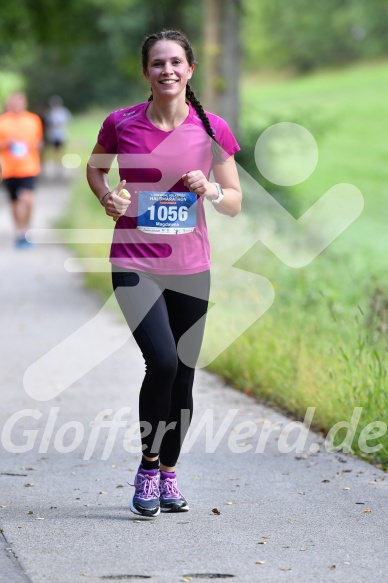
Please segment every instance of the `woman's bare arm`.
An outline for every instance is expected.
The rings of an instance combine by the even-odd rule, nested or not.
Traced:
[[[106,153],[105,149],[101,145],[97,143],[94,148],[87,164],[87,177],[88,183],[92,191],[101,203],[105,207],[105,211],[108,216],[119,217],[124,214],[131,200],[124,199],[118,196],[119,192],[125,186],[126,180],[121,181],[115,188],[111,189],[109,183],[108,175],[115,155]]]

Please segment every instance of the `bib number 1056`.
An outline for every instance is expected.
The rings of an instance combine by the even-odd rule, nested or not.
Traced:
[[[156,220],[163,221],[169,221],[173,222],[177,221],[183,222],[187,220],[188,216],[188,206],[179,206],[177,209],[176,206],[171,206],[161,205],[157,206],[153,205],[147,209],[150,213],[150,220],[152,221]]]
[[[138,211],[137,228],[145,233],[163,235],[178,235],[192,232],[196,227],[197,196],[191,192],[170,192],[139,191],[138,196]]]

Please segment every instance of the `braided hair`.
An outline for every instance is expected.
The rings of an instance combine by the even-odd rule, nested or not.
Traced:
[[[168,40],[176,42],[184,49],[188,63],[191,66],[196,63],[193,50],[186,36],[179,31],[173,30],[164,30],[146,37],[142,47],[142,65],[144,73],[147,69],[150,51],[157,42],[164,40]],[[222,150],[215,137],[215,133],[205,112],[202,105],[196,96],[189,84],[186,84],[186,99],[192,104],[203,124],[207,134],[211,137],[212,141],[211,146],[214,159],[217,163],[223,163],[224,161],[221,154]],[[153,101],[152,91],[148,101]]]

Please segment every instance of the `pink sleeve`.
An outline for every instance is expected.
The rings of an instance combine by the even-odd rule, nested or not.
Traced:
[[[100,129],[97,140],[100,145],[105,149],[106,153],[113,154],[117,154],[117,136],[115,120],[115,112],[112,112],[104,121]]]
[[[218,121],[217,126],[215,129],[215,136],[218,143],[220,144],[224,151],[222,155],[223,158],[226,159],[234,154],[241,149],[229,127],[226,121],[222,118],[218,117]]]

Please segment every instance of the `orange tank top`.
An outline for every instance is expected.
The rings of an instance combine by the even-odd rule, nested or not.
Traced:
[[[8,112],[0,116],[0,153],[3,169],[3,178],[20,178],[39,175],[40,170],[40,157],[38,147],[43,137],[43,132],[42,123],[38,115],[25,111],[19,114]]]

